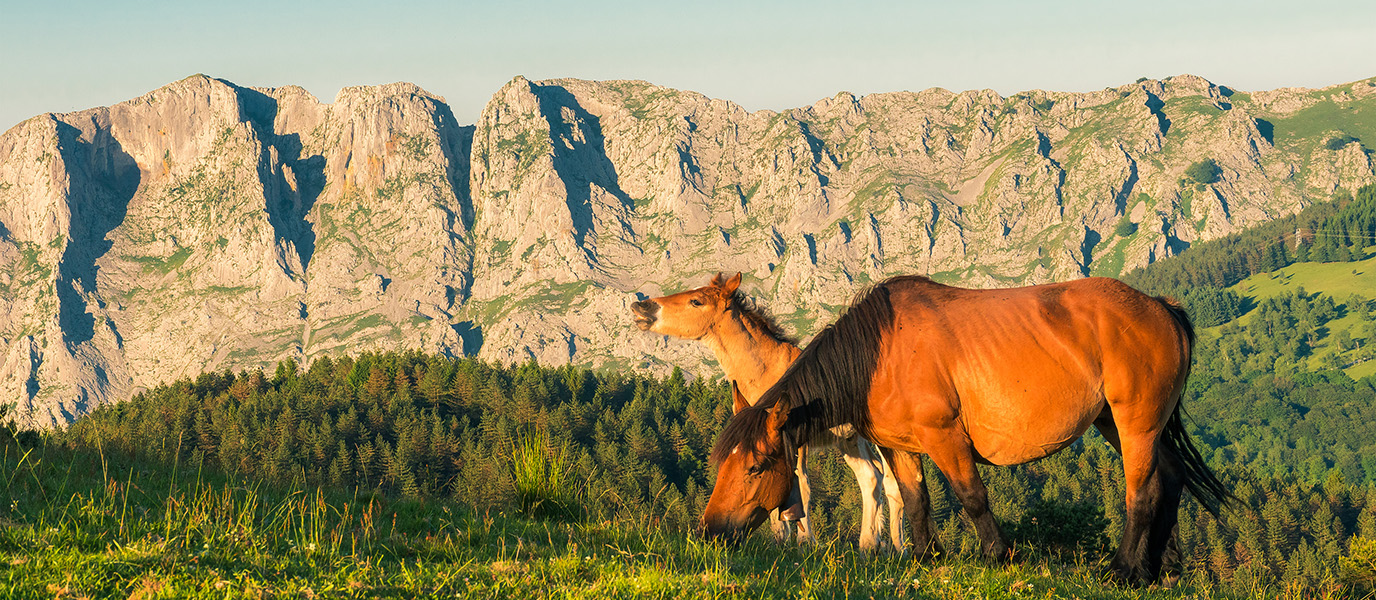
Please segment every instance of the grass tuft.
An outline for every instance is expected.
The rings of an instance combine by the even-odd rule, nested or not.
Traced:
[[[568,446],[554,447],[547,432],[542,429],[532,429],[520,437],[513,445],[512,462],[512,472],[514,485],[521,512],[529,517],[565,520],[574,520],[580,517],[580,497],[573,478],[573,462]]]

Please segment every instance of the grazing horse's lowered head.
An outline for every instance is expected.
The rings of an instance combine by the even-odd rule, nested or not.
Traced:
[[[765,409],[745,408],[733,421],[744,418],[753,422],[754,429],[764,434],[733,445],[724,438],[719,441],[712,459],[719,464],[717,480],[702,517],[700,531],[704,537],[738,543],[764,522],[773,511],[780,510],[780,518],[787,521],[798,520],[804,516],[796,472],[793,467],[798,451],[784,428],[789,409],[784,401]],[[734,389],[740,405],[739,391]]]

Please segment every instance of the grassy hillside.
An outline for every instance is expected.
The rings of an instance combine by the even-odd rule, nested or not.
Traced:
[[[1313,345],[1311,355],[1307,361],[1308,370],[1316,371],[1331,367],[1335,362],[1346,367],[1342,370],[1355,380],[1376,374],[1376,360],[1367,359],[1364,352],[1366,344],[1376,343],[1376,329],[1350,305],[1353,297],[1369,300],[1376,296],[1376,246],[1365,249],[1370,258],[1355,262],[1317,263],[1297,263],[1272,272],[1253,275],[1228,289],[1254,305],[1266,298],[1299,293],[1327,295],[1341,305],[1344,315],[1325,324],[1322,337]],[[1344,349],[1337,342],[1344,332],[1357,346]],[[1244,314],[1236,320],[1244,325],[1249,322],[1250,314]],[[1217,335],[1225,325],[1209,328],[1209,334]]]

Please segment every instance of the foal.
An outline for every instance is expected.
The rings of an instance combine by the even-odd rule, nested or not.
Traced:
[[[784,335],[775,322],[745,304],[743,294],[738,292],[742,274],[738,273],[725,281],[719,273],[705,287],[634,303],[635,323],[639,329],[683,339],[700,341],[713,351],[726,376],[736,389],[734,413],[752,404],[781,377],[801,352],[796,343]],[[901,519],[903,503],[897,481],[875,447],[848,426],[842,426],[811,440],[810,445],[816,447],[835,446],[854,473],[861,489],[862,513],[859,547],[866,552],[878,549],[882,543],[882,513],[878,505],[888,496],[890,535],[893,550],[903,551],[905,532]],[[789,537],[787,519],[798,520],[797,540],[802,543],[815,543],[815,534],[805,513],[801,518],[776,511],[771,517],[771,527],[779,540]],[[796,468],[803,512],[809,507],[810,491],[806,470],[807,448],[799,448]]]

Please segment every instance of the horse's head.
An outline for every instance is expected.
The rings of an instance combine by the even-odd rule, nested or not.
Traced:
[[[784,428],[788,413],[787,401],[781,401],[766,409],[753,408],[742,411],[727,426],[713,451],[713,460],[719,463],[717,479],[701,520],[701,532],[705,537],[737,543],[765,521],[772,511],[779,509],[782,520],[798,520],[804,516],[794,467],[797,452]],[[733,385],[738,403],[743,401]]]
[[[730,308],[733,296],[741,283],[741,273],[737,274],[729,279],[723,279],[721,274],[716,275],[706,286],[674,294],[633,303],[631,307],[636,325],[640,329],[684,339],[698,339],[707,334],[713,323]]]

